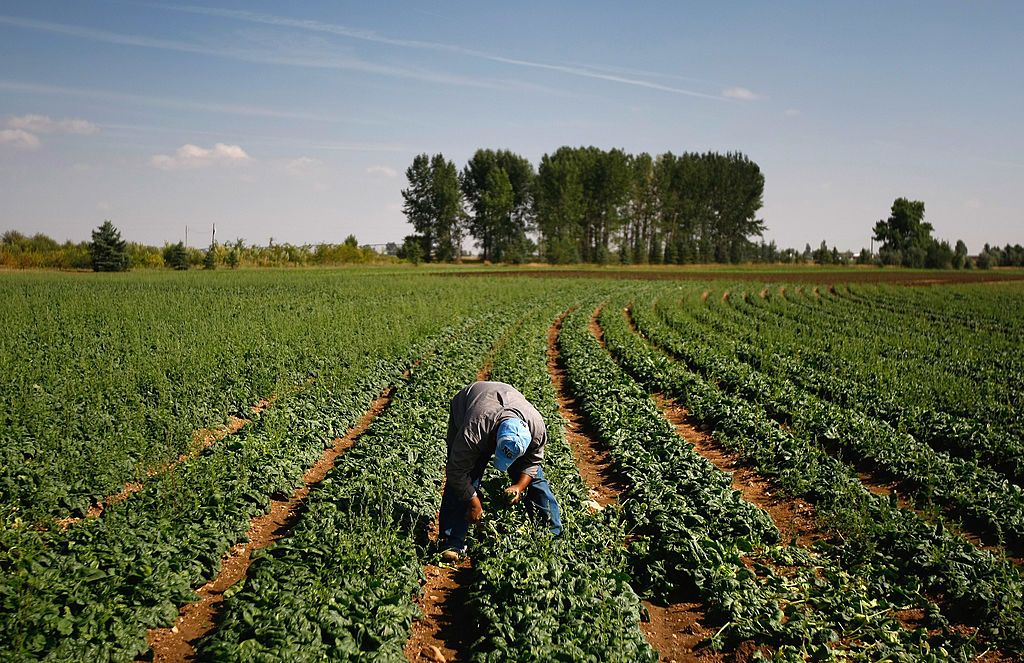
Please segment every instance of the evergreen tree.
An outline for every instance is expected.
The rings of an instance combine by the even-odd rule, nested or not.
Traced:
[[[182,241],[176,244],[166,246],[163,253],[165,265],[173,269],[181,271],[190,269],[190,264],[188,252]]]
[[[204,257],[203,266],[204,270],[214,270],[216,267],[216,244],[211,244]]]
[[[111,272],[128,271],[130,264],[126,242],[122,239],[119,231],[115,228],[110,220],[105,220],[103,224],[92,232],[92,240],[89,245],[89,250],[92,268],[95,272]]]

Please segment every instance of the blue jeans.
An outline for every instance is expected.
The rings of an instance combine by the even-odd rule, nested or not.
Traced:
[[[439,517],[439,546],[441,550],[450,549],[464,551],[466,545],[465,541],[469,526],[466,515],[469,503],[459,498],[446,486],[442,499]],[[525,502],[529,512],[543,514],[547,521],[552,534],[558,536],[562,530],[562,526],[559,506],[541,467],[525,491]],[[474,488],[478,488],[484,471],[482,467],[480,473],[472,476]],[[522,475],[517,470],[514,474],[510,471],[510,478],[516,482]],[[514,464],[510,470],[515,470]]]

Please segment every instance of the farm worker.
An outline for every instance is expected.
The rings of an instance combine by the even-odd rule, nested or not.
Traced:
[[[470,523],[478,523],[484,513],[477,490],[489,461],[499,470],[507,472],[513,484],[504,491],[509,502],[515,505],[524,497],[528,510],[544,515],[552,534],[559,535],[562,528],[559,506],[544,475],[541,465],[547,435],[545,423],[539,412],[519,391],[507,384],[491,381],[477,381],[463,388],[451,401],[447,435],[446,481],[439,516],[439,543],[443,558],[452,561],[459,559],[465,551],[465,540]]]

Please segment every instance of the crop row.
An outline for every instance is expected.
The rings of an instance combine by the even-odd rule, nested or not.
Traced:
[[[823,524],[839,535],[838,540],[817,544],[819,549],[842,568],[856,569],[894,603],[924,609],[931,627],[941,626],[948,618],[979,626],[986,635],[1016,651],[1024,647],[1024,618],[1021,613],[1024,584],[1014,565],[997,559],[937,525],[928,524],[912,512],[898,508],[892,500],[868,492],[851,469],[828,454],[807,435],[778,426],[763,406],[726,392],[706,378],[654,348],[629,329],[626,319],[609,311],[601,320],[609,347],[617,359],[652,390],[663,391],[687,407],[696,418],[714,429],[716,439],[749,459],[761,474],[772,478],[787,494],[812,501]],[[648,310],[637,306],[633,311],[646,336],[656,345],[672,346],[677,337],[655,321]],[[941,606],[923,597],[942,597]]]
[[[691,367],[716,382],[724,389],[764,406],[772,417],[796,430],[816,436],[822,443],[835,446],[851,462],[868,461],[908,486],[922,504],[933,502],[944,506],[949,513],[961,519],[972,528],[1018,551],[1024,549],[1024,492],[997,472],[973,462],[936,451],[918,440],[858,411],[840,407],[795,386],[788,380],[768,377],[732,356],[728,341],[720,337],[710,340],[699,324],[682,307],[663,305],[657,308],[665,323],[661,323],[648,314],[648,306],[636,306],[636,320],[642,331]],[[659,331],[658,324],[668,325]]]
[[[903,288],[893,289],[876,286],[868,289],[846,285],[835,289],[835,294],[844,300],[871,309],[883,308],[893,313],[908,313],[920,316],[942,325],[958,325],[977,332],[993,332],[1007,336],[1020,338],[1023,330],[1014,318],[1013,309],[1019,305],[1019,293],[1000,293],[993,287],[986,288],[985,296],[978,297],[979,290],[952,287],[936,288]]]
[[[864,586],[862,581],[796,547],[776,545],[780,535],[767,514],[744,500],[731,487],[731,480],[680,438],[644,390],[620,369],[587,328],[589,311],[581,309],[567,318],[559,341],[575,395],[629,483],[624,509],[632,529],[630,553],[634,566],[634,577],[650,595],[669,600],[695,595],[705,604],[709,621],[722,626],[710,644],[716,647],[730,647],[747,640],[774,648],[777,657],[798,660],[805,656],[827,657],[839,651],[856,658],[870,659],[899,654],[927,661],[930,644],[924,630],[906,631],[892,618],[893,606]]]
[[[417,609],[414,600],[422,574],[421,554],[440,501],[441,470],[445,456],[446,404],[465,383],[471,381],[485,354],[508,323],[493,316],[440,346],[436,354],[415,368],[408,382],[397,389],[387,410],[378,417],[309,496],[304,514],[288,537],[258,554],[246,579],[226,601],[223,621],[218,629],[198,644],[199,656],[224,661],[292,661],[400,659]]]
[[[525,321],[494,359],[491,378],[514,385],[539,409],[549,427],[543,468],[561,505],[564,529],[560,538],[553,539],[545,533],[543,525],[528,521],[522,509],[500,510],[489,516],[488,526],[479,529],[471,540],[472,580],[469,591],[473,612],[479,616],[478,637],[472,648],[472,661],[546,661],[551,660],[654,661],[658,658],[645,642],[639,629],[640,601],[630,584],[625,525],[620,511],[612,508],[591,514],[585,505],[588,495],[564,435],[564,424],[546,365],[546,334],[555,312],[546,306]],[[495,471],[490,471],[483,487],[492,493],[491,504],[507,481]]]
[[[498,298],[512,308],[535,298],[566,291],[565,283],[534,281],[529,289],[511,289],[508,280],[480,279],[469,289],[462,280],[434,278],[420,274],[387,274],[342,270],[306,270],[264,273],[243,271],[131,274],[4,274],[0,280],[0,459],[0,511],[31,526],[66,516],[80,516],[95,502],[120,491],[127,482],[146,480],[151,469],[161,468],[191,450],[194,431],[214,428],[232,415],[249,418],[248,407],[271,394],[282,396],[313,377],[332,391],[346,390],[351,375],[361,372],[368,357],[399,356],[416,340],[436,333],[453,321],[488,309]]]
[[[909,404],[872,383],[853,379],[843,375],[842,366],[847,362],[820,345],[811,345],[803,332],[810,324],[820,336],[849,335],[855,331],[823,318],[797,324],[771,314],[771,309],[751,299],[730,298],[728,306],[712,305],[694,316],[729,339],[734,355],[767,375],[782,376],[796,385],[844,408],[855,408],[912,435],[935,449],[965,458],[977,456],[979,461],[1004,474],[1018,485],[1024,483],[1024,442],[1004,429],[930,408]]]
[[[769,304],[770,308],[805,325],[802,332],[810,343],[821,337],[830,354],[838,356],[837,370],[855,374],[862,381],[876,381],[899,398],[922,407],[939,409],[983,424],[1022,425],[1020,410],[1024,380],[1024,367],[1017,351],[1021,342],[1002,335],[968,330],[961,325],[936,323],[904,309],[888,310],[852,305],[846,297],[826,296],[816,298],[797,295],[787,289],[784,297]]]
[[[195,599],[194,589],[215,575],[228,548],[245,538],[252,517],[265,513],[273,495],[288,495],[300,481],[305,468],[313,464],[336,437],[342,436],[386,386],[395,382],[412,359],[432,346],[430,340],[413,345],[400,357],[379,360],[349,374],[349,382],[330,390],[319,382],[299,394],[281,400],[253,424],[153,480],[130,499],[108,507],[101,518],[89,519],[67,530],[38,530],[4,522],[0,560],[0,658],[14,661],[30,659],[128,661],[147,652],[146,629],[175,623],[180,605]]]

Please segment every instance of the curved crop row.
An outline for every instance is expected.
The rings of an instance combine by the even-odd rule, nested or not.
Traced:
[[[667,598],[694,591],[708,609],[708,618],[722,626],[710,644],[717,647],[734,646],[745,639],[774,648],[779,658],[830,657],[833,649],[866,661],[899,653],[927,660],[929,645],[925,631],[904,631],[891,617],[892,606],[881,606],[857,586],[857,581],[835,567],[823,570],[815,559],[799,548],[776,546],[780,534],[765,512],[744,501],[730,486],[730,478],[681,440],[640,385],[624,374],[587,328],[588,312],[580,310],[566,318],[560,341],[574,392],[629,483],[624,509],[634,529],[630,552],[634,562],[634,577],[645,582],[647,592]]]
[[[422,576],[421,551],[440,502],[441,469],[444,463],[447,403],[464,384],[471,381],[485,354],[508,323],[492,315],[463,335],[439,346],[437,354],[415,368],[408,383],[396,392],[387,410],[373,421],[354,447],[346,453],[308,498],[305,513],[288,537],[258,554],[243,584],[226,600],[224,618],[219,628],[198,644],[199,657],[225,661],[292,661],[400,659],[417,609],[413,599]]]
[[[699,326],[678,307],[659,306],[658,310],[665,322],[653,319],[642,305],[636,308],[636,323],[648,337],[727,390],[764,406],[772,417],[798,431],[805,431],[818,437],[822,442],[836,446],[853,463],[866,459],[912,488],[921,503],[933,502],[945,506],[948,512],[963,520],[973,529],[990,536],[1015,550],[1024,550],[1024,491],[996,472],[971,461],[952,457],[859,412],[838,407],[805,391],[782,379],[770,379],[732,357],[719,339],[717,348],[701,333]]]
[[[564,527],[562,537],[554,540],[522,515],[522,509],[495,512],[490,527],[478,529],[470,545],[474,576],[469,590],[473,611],[480,616],[480,637],[471,649],[473,661],[599,660],[612,662],[657,661],[657,656],[647,645],[639,629],[640,603],[629,583],[629,563],[623,542],[626,535],[620,512],[611,508],[591,515],[585,505],[588,495],[564,435],[564,425],[546,364],[546,334],[555,311],[544,308],[523,325],[494,359],[491,378],[514,385],[537,407],[549,425],[544,470],[561,504]],[[491,489],[499,491],[508,481],[497,475]]]
[[[1024,367],[1018,356],[1019,342],[993,334],[968,332],[956,324],[939,324],[913,315],[852,305],[845,295],[814,298],[796,295],[788,289],[782,298],[768,303],[769,309],[796,322],[810,343],[822,335],[828,351],[841,359],[836,369],[866,381],[876,381],[901,399],[922,407],[939,409],[979,423],[1021,427],[1024,422],[1019,411],[1024,397]]]
[[[265,513],[273,495],[290,494],[308,467],[353,424],[379,394],[398,379],[410,359],[382,359],[351,375],[349,387],[329,392],[321,382],[293,397],[281,399],[271,410],[224,443],[213,446],[150,482],[130,499],[108,507],[102,518],[89,519],[67,530],[34,530],[4,522],[0,560],[0,658],[13,661],[30,659],[129,661],[147,652],[147,629],[175,623],[180,606],[195,599],[194,589],[215,575],[228,548],[245,538],[252,517]],[[424,350],[422,345],[412,348],[411,358]]]
[[[916,406],[887,393],[876,384],[844,376],[841,365],[846,362],[826,349],[808,344],[805,331],[807,324],[787,324],[781,317],[770,317],[767,307],[760,305],[752,298],[730,298],[728,306],[710,306],[696,314],[701,321],[728,338],[732,354],[767,375],[780,376],[841,407],[858,409],[912,435],[935,449],[965,458],[977,457],[984,464],[1004,474],[1017,484],[1024,484],[1024,441],[1000,428],[931,408]],[[821,334],[831,327],[823,316],[808,323]],[[843,335],[855,334],[856,330],[846,328]]]
[[[1024,646],[1024,582],[1013,565],[978,549],[965,540],[928,523],[884,497],[870,494],[847,466],[828,455],[809,438],[782,428],[766,414],[765,409],[724,391],[652,347],[629,328],[623,316],[610,314],[602,319],[608,345],[619,361],[654,390],[664,391],[684,404],[697,419],[713,427],[716,439],[750,459],[761,474],[773,478],[786,493],[812,501],[822,523],[842,536],[838,543],[818,544],[841,568],[860,568],[894,602],[905,601],[911,606],[924,608],[933,626],[941,625],[947,617],[980,626],[988,636],[1019,652]],[[645,324],[655,344],[666,343],[665,331]],[[922,596],[943,597],[943,608],[924,600]],[[634,311],[640,319],[641,308]]]

